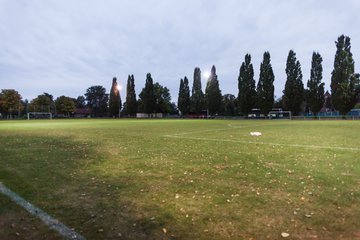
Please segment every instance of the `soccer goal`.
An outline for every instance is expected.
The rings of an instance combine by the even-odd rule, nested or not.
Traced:
[[[292,115],[291,111],[270,111],[268,115],[269,119],[287,119],[291,120],[292,119]]]
[[[28,120],[35,119],[52,119],[52,117],[53,117],[51,112],[28,112],[27,116]]]

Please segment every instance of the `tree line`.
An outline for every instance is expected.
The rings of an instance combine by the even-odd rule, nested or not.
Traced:
[[[285,71],[286,73],[286,80],[283,95],[276,103],[274,97],[274,84],[275,78],[271,64],[270,53],[265,51],[260,67],[259,79],[256,85],[254,77],[254,72],[250,54],[246,54],[243,62],[240,67],[238,81],[238,97],[230,94],[221,95],[214,65],[212,68],[205,91],[205,95],[201,91],[201,74],[199,68],[195,68],[193,86],[191,96],[187,78],[181,79],[179,91],[178,106],[180,112],[185,115],[189,113],[200,113],[202,108],[208,110],[210,115],[220,114],[227,115],[249,114],[254,108],[259,109],[265,115],[269,113],[274,106],[280,107],[290,111],[295,115],[308,109],[315,115],[319,112],[324,105],[325,97],[323,77],[322,58],[318,52],[313,52],[310,73],[310,78],[307,82],[307,88],[304,88],[302,71],[300,62],[296,59],[296,53],[290,49],[287,59]],[[348,113],[355,105],[359,99],[360,89],[360,79],[359,74],[354,72],[354,62],[351,51],[350,37],[342,35],[336,40],[336,51],[331,80],[331,102],[334,108],[344,115]]]
[[[290,111],[295,115],[307,109],[316,115],[324,105],[324,82],[322,82],[322,56],[317,52],[313,52],[311,65],[310,76],[305,88],[303,82],[303,77],[300,63],[297,59],[294,51],[290,49],[286,63],[286,80],[282,97],[275,102],[274,89],[275,78],[271,63],[271,57],[269,52],[265,52],[260,67],[260,72],[257,85],[254,76],[254,72],[250,54],[246,54],[239,71],[238,82],[238,95],[226,94],[222,95],[215,66],[213,66],[205,87],[205,93],[202,89],[201,70],[197,66],[194,70],[192,89],[187,77],[181,78],[180,82],[177,105],[171,101],[169,89],[156,82],[154,83],[150,73],[146,75],[145,86],[136,99],[134,75],[129,75],[127,80],[125,101],[123,105],[115,76],[112,82],[110,93],[107,93],[105,88],[99,85],[89,87],[84,95],[76,98],[61,96],[55,99],[48,93],[44,93],[29,102],[27,100],[23,101],[21,95],[14,89],[3,89],[0,94],[0,112],[5,115],[18,114],[29,112],[48,112],[59,113],[69,116],[78,108],[90,108],[94,117],[103,117],[107,116],[116,117],[121,115],[134,116],[138,113],[157,113],[180,114],[185,116],[189,114],[202,114],[205,110],[211,115],[248,115],[254,108],[260,109],[263,114],[268,114],[274,106],[283,108]],[[334,62],[334,68],[331,74],[331,105],[344,116],[354,107],[359,98],[360,92],[360,75],[355,71],[349,36],[340,35],[336,42],[336,50]]]

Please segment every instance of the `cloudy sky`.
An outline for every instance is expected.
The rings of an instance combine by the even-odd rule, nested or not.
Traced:
[[[312,51],[318,51],[323,57],[324,81],[328,90],[335,52],[335,41],[340,34],[350,35],[355,62],[360,64],[360,1],[356,0],[335,1],[331,0],[192,0],[33,0],[0,0],[0,89],[15,89],[21,93],[24,99],[31,99],[44,92],[48,92],[56,97],[63,95],[74,97],[85,94],[87,88],[94,85],[103,85],[109,91],[114,75],[120,84],[125,85],[128,74],[134,74],[137,93],[138,95],[144,85],[146,73],[150,72],[154,80],[170,89],[173,101],[177,101],[177,97],[180,78],[187,76],[192,84],[194,67],[200,67],[203,73],[210,70],[212,65],[216,66],[222,94],[229,93],[237,95],[237,80],[240,66],[246,53],[251,53],[255,72],[255,79],[258,80],[260,62],[264,51],[269,51],[275,75],[275,96],[281,96],[286,78],[285,71],[286,58],[290,48],[295,51],[302,67],[304,86],[309,77]],[[125,88],[122,92],[122,100],[125,94]],[[203,89],[206,81],[203,77]]]

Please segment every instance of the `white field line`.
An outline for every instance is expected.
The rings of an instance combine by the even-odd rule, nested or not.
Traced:
[[[267,142],[255,141],[233,140],[229,139],[217,139],[198,137],[189,137],[174,135],[164,135],[164,137],[177,138],[181,139],[198,140],[207,141],[224,142],[239,143],[248,144],[252,144],[267,145],[274,146],[295,147],[303,148],[320,149],[326,149],[354,151],[360,151],[360,148],[343,147],[331,146],[312,145],[294,144],[271,143]]]
[[[165,135],[163,136],[168,137],[174,137],[181,136],[189,134],[200,133],[210,132],[223,131],[231,130],[236,129],[240,129],[250,127],[254,127],[267,126],[271,124],[263,124],[248,126],[240,126],[236,127],[230,124],[229,123],[227,128],[212,129],[204,130],[203,130],[187,132],[173,134]]]
[[[42,210],[33,205],[18,195],[14,192],[7,188],[4,184],[0,182],[0,192],[7,196],[8,197],[14,202],[25,209],[26,210],[32,215],[39,218],[48,226],[52,229],[56,231],[62,236],[66,239],[71,240],[85,240],[87,239],[83,236],[79,234],[67,226],[56,219],[55,219],[48,214]]]
[[[352,151],[360,151],[360,148],[355,148],[332,146],[311,145],[295,144],[270,143],[266,142],[256,141],[234,140],[228,139],[216,139],[200,137],[187,137],[182,135],[184,135],[198,133],[210,132],[223,131],[236,129],[240,129],[250,127],[254,127],[267,126],[272,124],[263,124],[247,126],[242,126],[236,127],[230,124],[228,124],[228,128],[214,129],[205,130],[180,133],[176,134],[164,135],[164,137],[176,138],[185,139],[196,140],[209,141],[230,142],[236,143],[251,144],[257,144],[264,145],[277,146],[298,147],[302,148],[323,149],[349,150]]]

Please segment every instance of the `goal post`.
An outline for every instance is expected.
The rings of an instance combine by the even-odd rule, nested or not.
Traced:
[[[291,111],[270,111],[268,115],[269,119],[287,119],[291,120],[292,119],[292,115]]]
[[[52,113],[50,112],[28,112],[27,114],[27,118],[28,120],[35,119],[52,119],[53,117]]]

